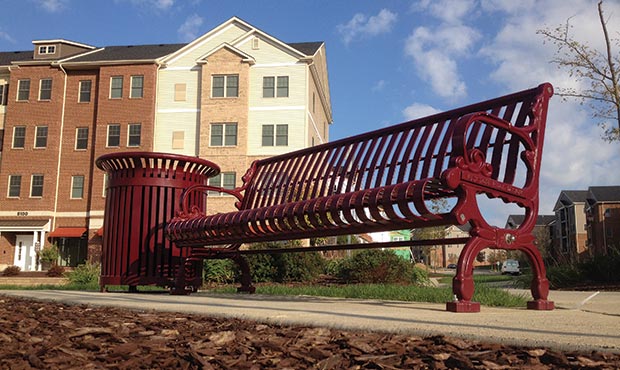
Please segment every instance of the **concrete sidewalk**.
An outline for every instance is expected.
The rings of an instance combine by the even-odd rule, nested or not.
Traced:
[[[406,302],[303,297],[251,295],[216,295],[197,293],[190,296],[171,296],[167,294],[141,293],[107,293],[64,291],[0,291],[0,295],[5,295],[44,300],[51,300],[71,304],[101,305],[143,310],[157,310],[190,313],[220,317],[232,317],[279,324],[321,326],[339,329],[365,330],[424,335],[445,335],[491,342],[529,346],[542,346],[565,350],[596,350],[620,352],[620,292],[568,292],[552,291],[549,298],[556,303],[557,309],[552,311],[533,311],[525,309],[494,308],[482,306],[480,313],[446,313],[444,304],[412,303]],[[529,291],[514,291],[523,293],[529,295]]]

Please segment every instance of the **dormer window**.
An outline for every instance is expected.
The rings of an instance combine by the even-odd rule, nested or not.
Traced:
[[[55,54],[56,50],[56,46],[52,45],[48,46],[40,46],[39,49],[39,54]]]

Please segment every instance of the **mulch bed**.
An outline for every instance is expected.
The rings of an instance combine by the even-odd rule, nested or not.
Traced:
[[[521,368],[542,369],[571,368],[597,368],[620,369],[620,355],[595,351],[587,353],[558,351],[542,348],[527,348],[479,342],[441,336],[428,337],[338,330],[322,328],[281,326],[234,319],[213,318],[196,315],[148,311],[134,311],[108,307],[73,306],[55,303],[0,296],[0,368],[7,369],[261,369],[269,368],[288,369],[413,369],[421,368],[440,369],[502,369]]]

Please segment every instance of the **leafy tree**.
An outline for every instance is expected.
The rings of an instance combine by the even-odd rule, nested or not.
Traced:
[[[581,89],[558,87],[558,95],[567,98],[575,98],[589,105],[593,116],[604,130],[603,139],[610,141],[620,141],[620,61],[618,53],[612,48],[620,46],[620,40],[616,38],[610,38],[607,27],[608,19],[605,19],[603,8],[603,0],[598,2],[598,13],[605,43],[605,51],[598,50],[587,44],[577,41],[574,37],[573,26],[570,21],[572,17],[567,19],[566,23],[555,28],[538,30],[537,34],[545,36],[545,42],[551,42],[556,48],[555,57],[550,61],[562,69],[566,69],[571,77],[583,82],[585,86]],[[609,124],[610,120],[613,124]]]

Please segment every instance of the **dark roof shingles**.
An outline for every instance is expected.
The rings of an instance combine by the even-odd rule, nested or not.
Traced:
[[[613,202],[620,201],[620,186],[590,186],[589,189],[589,193],[593,196],[596,201],[601,202]]]
[[[11,62],[16,61],[25,61],[32,60],[34,52],[31,50],[29,51],[20,51],[0,52],[0,66],[6,66],[11,65]]]
[[[323,42],[304,42],[300,43],[288,43],[288,45],[294,48],[304,54],[308,56],[310,56],[314,55],[323,44]]]
[[[68,61],[69,63],[86,62],[101,62],[110,61],[133,60],[154,60],[177,51],[187,44],[159,44],[157,45],[138,45],[116,46],[107,46],[98,51],[74,58]]]

